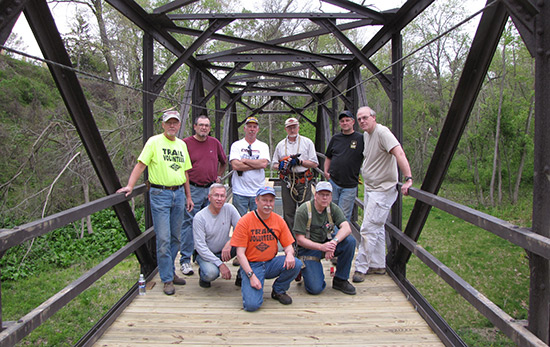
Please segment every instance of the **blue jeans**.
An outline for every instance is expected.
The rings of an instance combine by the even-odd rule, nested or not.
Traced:
[[[357,187],[351,188],[345,188],[338,186],[331,178],[329,181],[331,184],[333,189],[332,194],[332,201],[340,207],[348,221],[351,221],[355,199],[357,195]]]
[[[250,265],[255,275],[260,281],[262,285],[262,289],[255,289],[250,286],[250,280],[241,268],[239,270],[242,277],[241,294],[242,292],[243,304],[244,310],[251,312],[259,309],[263,302],[263,296],[264,280],[278,277],[273,284],[272,288],[275,293],[285,293],[289,288],[291,283],[296,277],[300,271],[302,264],[300,260],[296,259],[294,268],[290,269],[283,268],[285,256],[277,256],[270,261],[262,262],[250,262]]]
[[[180,264],[186,263],[190,263],[192,254],[194,249],[193,230],[193,218],[200,210],[209,205],[208,194],[209,188],[196,187],[190,184],[191,197],[194,204],[193,210],[189,213],[184,207],[184,213],[181,231]]]
[[[350,235],[339,242],[336,248],[335,255],[338,259],[336,267],[335,277],[344,280],[348,280],[352,261],[355,253],[356,241],[352,235]],[[305,260],[304,262],[306,266],[302,270],[302,274],[306,291],[311,294],[320,294],[326,286],[326,283],[324,279],[323,265],[320,261],[310,260]],[[300,256],[312,256],[322,259],[324,256],[323,252],[299,247],[298,254]]]
[[[220,276],[220,272],[218,267],[213,263],[204,260],[197,253],[196,261],[199,265],[200,271],[200,280],[207,282],[212,282]],[[214,253],[215,256],[221,259],[221,253]]]
[[[256,210],[257,206],[255,201],[255,197],[250,197],[233,194],[233,204],[241,216],[244,216],[248,211],[252,211]]]
[[[183,212],[185,209],[185,198],[184,189],[181,188],[175,191],[159,189],[151,187],[149,194],[150,196],[150,205],[154,228],[156,235],[156,244],[157,260],[160,278],[163,283],[173,281],[175,270],[174,264],[180,245],[179,239],[183,217]]]

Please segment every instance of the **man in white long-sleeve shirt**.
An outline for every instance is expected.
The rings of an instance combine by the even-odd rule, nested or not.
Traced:
[[[225,203],[226,197],[226,189],[222,184],[216,183],[211,185],[208,196],[210,204],[196,214],[193,220],[193,233],[195,248],[197,255],[196,261],[199,265],[199,285],[204,288],[211,287],[211,282],[220,276],[227,280],[231,279],[231,272],[224,262],[228,261],[236,255],[235,251],[231,252],[230,237],[231,227],[235,227],[241,216],[233,205]]]

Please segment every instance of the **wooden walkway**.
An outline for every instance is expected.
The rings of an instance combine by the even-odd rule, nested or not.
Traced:
[[[349,296],[331,288],[332,281],[329,274],[330,262],[323,260],[328,285],[323,293],[317,296],[307,294],[301,283],[293,282],[288,292],[293,299],[293,305],[285,306],[270,298],[272,280],[266,280],[264,292],[264,304],[258,311],[251,313],[243,311],[240,288],[234,285],[234,279],[227,281],[220,278],[213,282],[211,288],[205,289],[198,286],[198,274],[188,277],[186,286],[176,286],[176,294],[172,296],[164,295],[158,275],[147,285],[151,287],[145,296],[137,296],[94,346],[168,346],[179,345],[202,346],[427,346],[445,346],[405,297],[389,276],[369,275],[364,283],[356,284],[357,295]],[[237,268],[229,264],[234,278]]]

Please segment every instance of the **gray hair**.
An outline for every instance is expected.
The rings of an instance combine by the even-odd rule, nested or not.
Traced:
[[[363,106],[358,109],[357,113],[359,113],[360,110],[368,110],[368,111],[370,115],[370,116],[375,117],[376,117],[376,112],[371,108],[367,106]]]
[[[212,193],[214,189],[223,188],[227,193],[227,190],[225,186],[226,185],[224,185],[220,183],[214,183],[210,186],[209,193],[209,194],[213,194]]]

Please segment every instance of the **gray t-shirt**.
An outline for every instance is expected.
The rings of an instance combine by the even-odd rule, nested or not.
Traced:
[[[387,127],[377,124],[372,134],[368,134],[368,132],[364,132],[364,159],[361,172],[365,185],[366,191],[386,191],[394,187],[397,183],[398,179],[397,162],[394,156],[389,152],[395,147],[400,145],[396,138]]]
[[[233,205],[225,203],[221,209],[219,215],[213,215],[207,206],[197,213],[193,220],[193,233],[195,249],[201,258],[218,266],[222,265],[222,261],[214,254],[221,252],[226,243],[230,240],[230,235],[231,227],[235,227],[241,216]]]

